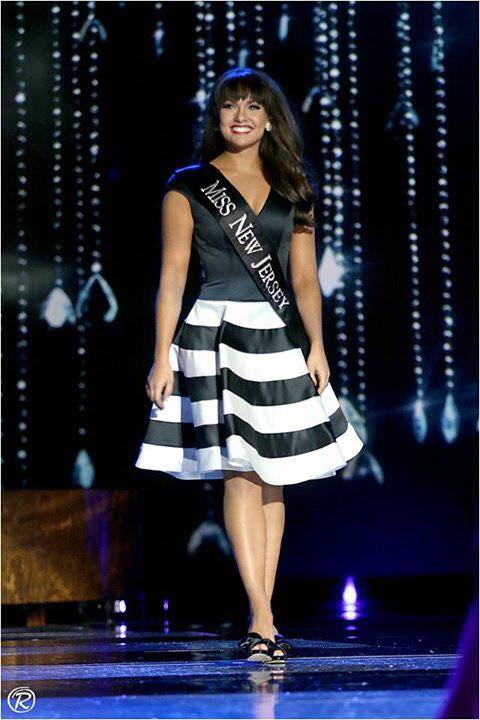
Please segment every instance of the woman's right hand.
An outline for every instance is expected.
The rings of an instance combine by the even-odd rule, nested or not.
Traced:
[[[174,374],[168,359],[159,361],[155,361],[148,376],[146,386],[146,391],[149,399],[157,405],[160,409],[164,409],[164,402],[171,394],[173,390],[174,380]]]

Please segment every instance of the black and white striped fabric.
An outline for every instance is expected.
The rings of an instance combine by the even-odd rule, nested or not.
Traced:
[[[332,476],[362,449],[363,442],[345,415],[329,382],[319,396],[301,350],[293,344],[286,332],[285,324],[266,300],[252,301],[215,300],[197,298],[170,346],[170,361],[174,374],[174,390],[161,409],[152,403],[148,426],[135,464],[138,468],[162,471],[181,479],[222,479],[224,469],[243,471],[255,470],[265,482],[274,485],[285,485]]]

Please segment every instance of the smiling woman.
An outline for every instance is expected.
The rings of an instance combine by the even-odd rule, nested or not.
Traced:
[[[334,475],[360,448],[361,442],[344,415],[329,383],[319,393],[300,348],[293,343],[283,316],[277,314],[229,241],[224,227],[201,200],[199,188],[209,191],[219,213],[233,207],[239,215],[251,211],[243,197],[231,195],[235,188],[221,183],[215,188],[208,173],[217,172],[212,162],[179,168],[168,181],[166,197],[179,193],[188,201],[186,208],[193,218],[193,239],[203,267],[204,280],[196,302],[173,338],[167,355],[173,370],[174,390],[154,398],[149,425],[137,463],[138,467],[162,470],[182,479],[221,479],[223,469],[256,470],[265,482],[275,486]],[[285,277],[293,228],[293,207],[273,189],[257,217],[252,211],[243,228],[249,228],[250,245],[245,246],[252,266],[260,264],[258,237],[267,236],[271,253],[277,255],[280,273]],[[172,238],[178,248],[178,222],[176,218]],[[173,422],[178,424],[176,440],[171,434]],[[169,262],[168,249],[164,250],[164,262]],[[275,287],[274,300],[280,289]]]
[[[362,449],[362,441],[344,413],[329,381],[329,370],[323,346],[321,322],[321,296],[318,282],[313,226],[313,194],[302,163],[300,138],[286,101],[278,86],[264,73],[246,68],[226,72],[217,82],[209,102],[198,163],[177,169],[167,182],[162,214],[162,268],[157,302],[155,359],[147,381],[147,392],[152,403],[147,429],[136,463],[138,468],[160,470],[180,479],[223,479],[225,522],[252,610],[249,633],[240,646],[247,659],[284,659],[289,646],[274,643],[277,634],[264,584],[273,586],[283,527],[283,486],[332,476]],[[202,267],[202,288],[188,315],[175,332],[192,246],[197,251]],[[269,521],[268,536],[263,504],[266,497],[278,510]],[[290,264],[292,287],[287,282]],[[275,561],[265,567],[267,556]]]

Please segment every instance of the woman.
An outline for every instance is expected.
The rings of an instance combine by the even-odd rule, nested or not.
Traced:
[[[196,164],[176,170],[169,179],[162,207],[162,269],[156,303],[156,340],[154,362],[145,388],[152,405],[147,431],[136,462],[136,467],[160,470],[182,479],[224,479],[224,522],[249,602],[250,620],[247,634],[238,645],[244,658],[283,662],[291,646],[281,641],[274,624],[271,603],[284,526],[283,485],[335,475],[364,445],[343,413],[329,382],[330,373],[322,338],[321,295],[317,273],[312,192],[301,156],[302,141],[287,102],[278,85],[262,71],[237,67],[222,74],[211,93]],[[178,324],[192,248],[198,253],[203,274],[201,290],[184,322]],[[280,313],[293,304],[297,307],[298,327],[308,339],[308,352],[303,352],[293,338],[291,317]],[[292,304],[278,282],[289,272]],[[255,252],[270,250],[254,263]],[[227,216],[234,209],[239,217],[231,222]]]

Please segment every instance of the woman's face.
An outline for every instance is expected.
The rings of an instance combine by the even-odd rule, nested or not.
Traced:
[[[231,100],[226,100],[220,108],[220,130],[227,143],[238,148],[244,148],[260,141],[265,130],[265,125],[268,121],[268,117],[263,105],[249,98],[245,99]]]

